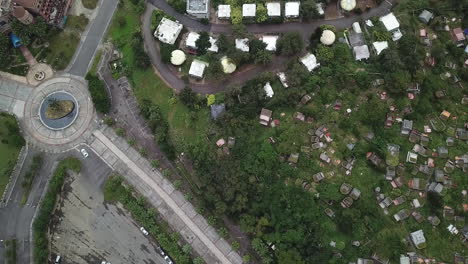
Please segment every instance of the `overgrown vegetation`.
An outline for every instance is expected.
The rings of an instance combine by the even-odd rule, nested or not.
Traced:
[[[133,218],[150,233],[150,235],[154,237],[158,243],[176,263],[185,264],[195,263],[191,256],[191,249],[189,245],[181,246],[180,237],[178,233],[171,231],[167,224],[162,221],[158,216],[156,210],[151,207],[145,199],[144,197],[135,194],[133,188],[127,187],[123,184],[123,178],[117,175],[113,175],[105,182],[104,189],[104,197],[106,202],[119,202],[131,213]]]
[[[47,263],[49,255],[49,247],[48,228],[51,217],[54,210],[57,198],[60,193],[66,177],[67,177],[69,170],[79,173],[81,169],[81,164],[79,160],[75,158],[66,158],[59,163],[52,176],[49,182],[47,190],[39,206],[36,218],[33,224],[33,251],[34,261],[37,263]]]
[[[84,7],[88,9],[95,9],[99,0],[81,0]]]
[[[25,204],[28,199],[34,180],[42,165],[43,158],[42,158],[41,154],[38,154],[33,157],[32,163],[29,169],[25,174],[22,182],[21,185],[23,189],[23,195],[21,200],[21,204]]]
[[[21,149],[25,144],[25,140],[22,138],[20,130],[15,117],[6,113],[2,112],[0,115],[0,195],[2,195],[8,182],[13,169],[16,163],[19,153]]]
[[[103,81],[101,80],[96,76],[90,73],[89,72],[86,76],[86,80],[88,80],[88,85],[90,94],[93,102],[97,111],[102,113],[105,114],[109,113],[111,105],[110,99],[107,90]]]

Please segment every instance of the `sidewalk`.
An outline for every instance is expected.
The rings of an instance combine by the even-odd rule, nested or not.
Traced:
[[[159,212],[165,219],[173,229],[180,233],[183,237],[199,255],[203,257],[206,263],[231,263],[238,264],[242,263],[242,259],[238,253],[234,251],[228,243],[219,236],[214,228],[208,225],[207,221],[200,215],[196,212],[194,207],[187,201],[182,193],[176,190],[172,184],[162,176],[160,172],[152,168],[147,160],[127,144],[123,138],[118,137],[110,127],[103,127],[93,132],[94,138],[90,145],[94,150],[99,155],[115,170],[119,173],[143,195]]]

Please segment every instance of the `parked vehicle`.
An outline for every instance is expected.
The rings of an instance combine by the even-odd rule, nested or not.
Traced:
[[[86,159],[89,155],[87,151],[85,150],[87,149],[82,148],[84,149],[81,149],[82,156],[83,155]]]
[[[53,263],[58,264],[61,262],[61,256],[59,255],[57,255],[55,259],[55,262]]]
[[[143,227],[142,228],[141,226],[140,231],[146,236],[149,234],[147,230]]]
[[[173,264],[173,262],[169,256],[165,256],[164,259],[165,260],[167,264]]]

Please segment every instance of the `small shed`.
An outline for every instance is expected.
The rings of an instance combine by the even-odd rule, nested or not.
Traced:
[[[231,15],[231,6],[229,5],[218,5],[218,18],[221,19],[230,19]]]
[[[353,52],[356,61],[367,60],[370,56],[370,54],[369,49],[367,45],[360,45],[362,46],[357,46],[353,47]]]
[[[279,37],[279,36],[270,35],[267,35],[263,36],[259,39],[261,40],[267,45],[265,49],[269,51],[276,51],[276,44]]]
[[[195,58],[192,62],[192,63],[189,70],[189,75],[196,78],[201,79],[203,78],[204,73],[206,66],[207,68],[209,64],[206,62],[201,61],[196,59]]]
[[[279,2],[268,2],[266,3],[267,13],[269,17],[277,17],[281,16],[281,3]]]
[[[244,38],[242,39],[235,39],[235,45],[236,49],[238,49],[244,52],[249,52],[249,40],[248,38]]]
[[[317,61],[316,56],[310,53],[307,53],[304,57],[300,58],[301,63],[306,67],[309,72],[313,71],[316,68],[320,66],[320,63],[317,63]]]
[[[254,18],[256,15],[256,4],[252,3],[254,4],[243,4],[242,9],[242,14],[244,18]]]
[[[300,2],[296,1],[292,2],[286,2],[285,5],[285,17],[288,18],[295,18],[299,17],[300,9]]]
[[[427,10],[423,10],[419,16],[420,17],[418,17],[420,21],[426,24],[428,24],[433,17],[433,13],[431,13],[431,12]]]
[[[417,230],[419,231],[412,232],[410,235],[412,241],[416,247],[416,248],[421,249],[425,248],[426,246],[426,240],[424,234],[425,233],[421,230]]]
[[[264,90],[266,94],[266,97],[271,98],[273,97],[274,93],[273,89],[270,83],[271,82],[267,82],[264,86]]]
[[[265,126],[268,126],[270,122],[272,114],[272,111],[264,108],[262,108],[259,119],[260,119],[259,123]]]

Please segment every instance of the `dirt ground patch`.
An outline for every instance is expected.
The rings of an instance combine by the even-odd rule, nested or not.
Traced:
[[[73,175],[67,179],[64,189],[64,194],[60,201],[52,222],[52,255],[61,255],[63,264],[100,263],[105,260],[111,263],[133,263],[138,264],[142,263],[149,264],[164,263],[163,259],[157,254],[156,245],[141,233],[138,227],[124,209],[119,206],[104,203],[103,194],[100,188],[81,175]]]

